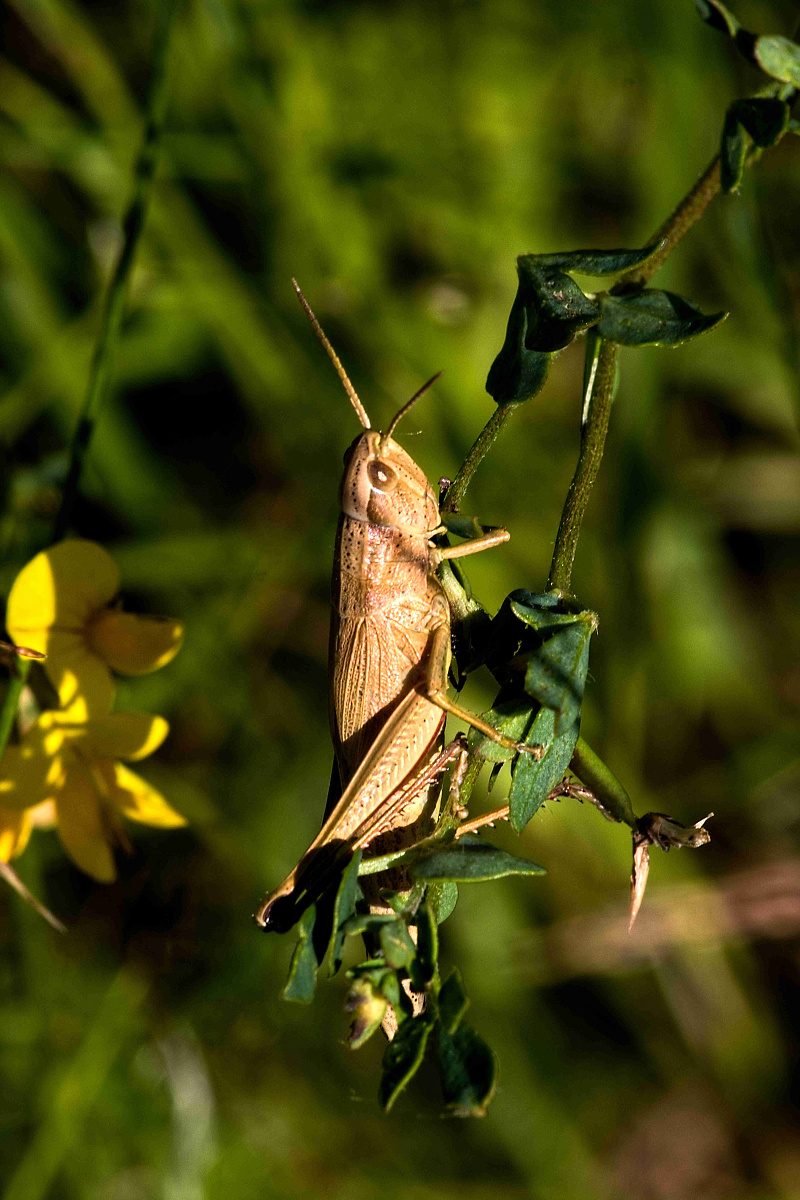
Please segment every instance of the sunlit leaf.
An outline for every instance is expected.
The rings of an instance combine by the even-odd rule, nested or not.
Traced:
[[[551,708],[542,707],[537,715],[525,740],[530,745],[540,745],[544,747],[544,756],[538,760],[527,754],[519,754],[513,769],[511,788],[509,794],[510,820],[513,827],[519,834],[553,789],[564,777],[570,762],[580,730],[580,723],[577,719],[572,725],[563,727],[557,736],[555,730],[557,715]]]
[[[451,915],[455,908],[458,900],[458,887],[453,881],[442,881],[430,884],[428,888],[427,897],[436,921],[439,926]]]
[[[759,36],[755,42],[754,53],[757,63],[767,74],[773,78],[800,88],[800,46],[788,38],[777,35]]]

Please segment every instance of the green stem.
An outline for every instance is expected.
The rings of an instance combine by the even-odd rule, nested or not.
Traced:
[[[61,502],[54,526],[53,542],[61,541],[68,529],[86,456],[100,407],[108,392],[113,356],[120,330],[133,263],[145,220],[150,191],[157,164],[159,143],[167,104],[167,69],[169,37],[179,0],[164,0],[158,7],[160,15],[154,50],[153,73],[147,108],[144,137],[135,168],[134,195],[123,222],[123,247],[105,298],[100,330],[91,365],[85,397],[70,448],[70,462]]]
[[[593,794],[605,809],[617,820],[632,827],[636,825],[637,819],[628,793],[613,773],[602,760],[583,739],[579,737],[570,764],[570,769]]]
[[[505,423],[518,405],[513,402],[498,405],[476,439],[448,490],[442,506],[443,512],[457,512],[467,488],[476,470],[499,435]]]
[[[572,569],[583,518],[602,458],[609,422],[616,380],[619,346],[613,343],[596,338],[587,342],[587,362],[591,365],[585,394],[578,463],[564,505],[554,548],[547,588],[570,592]]]
[[[643,264],[622,277],[612,289],[612,293],[628,292],[645,286],[686,234],[703,214],[708,206],[721,190],[719,156],[715,156],[689,193],[683,198],[673,212],[645,244],[652,245],[661,242],[659,249]]]
[[[21,694],[27,680],[33,661],[29,659],[17,659],[0,711],[0,761],[1,761],[14,726]]]

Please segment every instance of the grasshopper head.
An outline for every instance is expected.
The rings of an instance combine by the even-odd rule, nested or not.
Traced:
[[[355,440],[345,456],[345,467],[340,496],[342,511],[354,519],[391,528],[410,534],[430,534],[439,524],[439,509],[433,489],[424,473],[407,452],[389,436],[375,430],[368,430]]]

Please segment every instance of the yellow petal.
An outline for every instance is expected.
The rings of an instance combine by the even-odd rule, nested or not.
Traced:
[[[7,863],[11,858],[20,854],[25,847],[30,836],[31,828],[30,819],[26,811],[14,811],[0,807],[0,860]]]
[[[17,576],[9,595],[7,611],[7,628],[14,642],[47,653],[45,632],[55,625],[63,629],[82,630],[92,613],[108,604],[119,589],[119,571],[111,556],[99,544],[81,539],[67,539],[36,556]]]
[[[117,712],[93,719],[85,726],[86,732],[84,740],[85,752],[99,759],[118,759],[137,760],[146,757],[161,745],[169,732],[169,725],[161,716],[137,712]]]
[[[17,810],[31,807],[51,798],[64,781],[66,768],[60,750],[64,738],[59,731],[46,729],[40,718],[26,735],[21,744],[7,747],[0,768],[0,802],[3,806]]]
[[[172,619],[124,613],[120,610],[107,608],[95,616],[89,624],[88,635],[89,645],[108,666],[122,674],[137,675],[151,672],[167,664],[178,653],[183,637],[183,625]]]
[[[69,777],[56,798],[58,833],[67,854],[82,870],[100,882],[111,882],[117,877],[114,859],[108,844],[106,830],[102,817],[98,796],[88,771],[81,769],[70,770]]]
[[[90,713],[100,715],[110,712],[113,702],[115,689],[109,669],[88,646],[82,633],[65,632],[60,630],[52,630],[46,637],[48,659],[43,665],[58,694],[61,707],[68,708],[82,700]]]
[[[112,801],[127,818],[147,825],[164,828],[174,828],[186,825],[186,819],[172,809],[160,793],[153,786],[120,763],[109,764],[113,772],[113,782],[110,781],[109,793]]]

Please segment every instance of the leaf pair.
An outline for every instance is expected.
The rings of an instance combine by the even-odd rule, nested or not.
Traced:
[[[692,303],[672,293],[651,289],[616,295],[586,295],[569,273],[598,276],[622,274],[644,264],[659,247],[652,246],[642,250],[584,251],[547,255],[524,255],[517,258],[518,288],[508,321],[505,340],[488,373],[486,389],[498,404],[518,403],[533,397],[543,386],[552,355],[566,347],[579,332],[594,327],[603,338],[627,346],[674,345],[712,329],[726,314],[703,315]]]
[[[773,79],[800,89],[800,46],[788,38],[778,35],[758,35],[742,27],[727,7],[718,0],[695,0],[696,7],[702,19],[713,28],[727,34],[734,42],[738,50],[751,64],[756,66]]]

